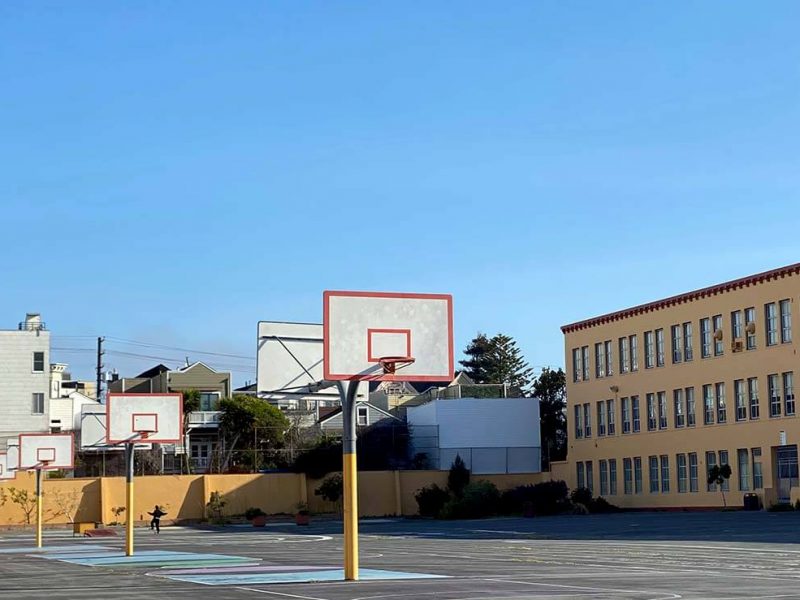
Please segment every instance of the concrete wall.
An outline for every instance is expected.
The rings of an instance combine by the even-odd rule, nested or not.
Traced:
[[[200,520],[206,517],[206,505],[212,492],[219,491],[226,502],[224,515],[241,515],[248,507],[258,507],[270,514],[294,514],[298,503],[306,502],[313,513],[338,512],[339,508],[314,493],[323,481],[307,479],[303,474],[287,474],[147,476],[135,478],[135,520],[144,522],[149,518],[147,514],[157,504],[164,507],[168,514],[164,521]],[[44,503],[45,521],[49,524],[64,524],[70,522],[58,506],[74,506],[77,521],[110,523],[125,521],[125,515],[114,516],[113,508],[125,506],[125,478],[109,478],[63,479],[46,479],[44,483]],[[447,471],[366,471],[359,474],[359,512],[360,516],[417,515],[417,505],[413,495],[417,490],[433,483],[446,486]],[[20,473],[15,480],[0,483],[0,500],[5,493],[6,503],[0,502],[0,526],[24,524],[24,512],[10,500],[10,488],[27,490],[32,497],[35,481],[32,473]],[[549,474],[472,476],[474,480],[484,479],[494,482],[501,490],[520,485],[534,483],[548,479]]]
[[[593,461],[595,495],[599,493],[599,460],[617,460],[617,495],[606,496],[616,505],[634,507],[667,507],[722,506],[720,492],[706,492],[705,452],[726,450],[733,473],[730,480],[730,501],[740,505],[744,491],[738,489],[737,449],[761,448],[764,488],[755,491],[768,503],[775,496],[774,451],[780,443],[780,432],[785,430],[788,444],[800,443],[800,421],[797,416],[770,417],[766,376],[793,371],[800,382],[800,370],[797,366],[797,342],[800,338],[800,313],[796,300],[800,295],[800,275],[792,272],[763,281],[752,280],[712,293],[672,300],[631,315],[567,329],[565,335],[568,411],[568,464],[565,477],[572,488],[576,483],[576,462]],[[778,317],[778,345],[766,346],[765,303],[790,299],[794,342],[780,343],[780,313]],[[733,380],[758,378],[760,416],[737,422]],[[733,352],[731,312],[755,307],[756,349]],[[727,418],[725,423],[703,424],[703,384],[725,383]],[[700,319],[722,314],[723,355],[713,356],[706,358],[701,357]],[[699,492],[678,493],[676,454],[693,453],[698,455]],[[675,426],[673,390],[694,387],[696,426],[679,428]],[[692,323],[693,360],[672,364],[671,325]],[[669,456],[670,493],[649,493],[647,466],[648,456]],[[668,426],[661,430],[647,432],[647,393],[666,392]],[[644,332],[664,329],[665,366],[645,369],[645,347]],[[623,458],[641,457],[643,462],[643,490],[641,494],[623,494]],[[618,339],[633,335],[638,338],[638,371],[620,374]],[[638,395],[641,417],[641,432],[623,434],[621,409],[622,399]],[[615,400],[616,431],[614,435],[597,436],[597,401]],[[613,375],[596,378],[595,343],[611,340],[613,351]],[[585,403],[591,406],[592,438],[575,439],[574,406]],[[589,380],[574,382],[572,349],[589,346]]]

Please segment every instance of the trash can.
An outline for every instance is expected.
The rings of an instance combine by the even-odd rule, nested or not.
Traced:
[[[760,509],[760,504],[758,495],[754,493],[745,493],[743,499],[743,506],[744,510],[749,511],[756,511]]]

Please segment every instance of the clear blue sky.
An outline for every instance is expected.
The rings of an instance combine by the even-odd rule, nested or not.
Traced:
[[[347,289],[451,292],[456,302],[456,344],[461,349],[477,330],[514,335],[532,365],[563,365],[563,323],[800,260],[797,237],[800,220],[800,5],[795,2],[308,2],[20,2],[0,2],[0,276],[0,327],[14,327],[26,311],[41,311],[56,339],[53,359],[73,363],[77,375],[92,377],[91,336],[100,335],[254,357],[257,320],[320,321],[322,289]],[[129,376],[157,361],[117,355],[106,362]],[[236,365],[237,382],[253,378],[252,360],[217,357],[216,364]],[[115,344],[116,351],[181,358],[185,352]]]

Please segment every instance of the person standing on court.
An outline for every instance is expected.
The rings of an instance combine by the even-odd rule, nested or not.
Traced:
[[[159,505],[155,505],[154,510],[147,513],[152,516],[150,524],[151,530],[155,530],[156,534],[160,533],[160,519],[168,513],[162,511]]]

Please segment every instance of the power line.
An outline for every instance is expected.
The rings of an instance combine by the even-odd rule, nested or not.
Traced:
[[[134,345],[151,348],[164,349],[190,353],[241,359],[252,361],[256,361],[252,356],[248,356],[226,353],[206,351],[195,349],[172,346],[151,343],[108,336],[106,339],[115,341],[115,342],[128,345]]]

